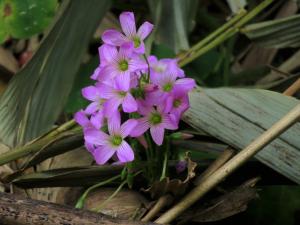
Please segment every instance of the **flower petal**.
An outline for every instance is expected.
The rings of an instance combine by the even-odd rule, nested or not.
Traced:
[[[145,46],[144,42],[141,42],[138,47],[134,48],[134,52],[138,54],[144,54],[145,52]]]
[[[99,110],[99,106],[98,102],[92,102],[92,103],[88,105],[86,109],[83,111],[87,114],[90,115],[94,113]]]
[[[105,145],[109,136],[105,133],[96,129],[88,129],[84,131],[84,138],[86,142],[91,143],[97,145]]]
[[[156,144],[160,146],[161,145],[162,145],[164,137],[164,128],[161,126],[154,126],[150,128],[150,132],[153,140]]]
[[[161,104],[165,107],[162,108],[162,110],[164,113],[168,113],[172,110],[173,106],[174,99],[173,95],[171,95],[167,97],[165,101],[165,104]]]
[[[121,103],[122,100],[118,98],[110,98],[112,99],[108,99],[103,105],[103,108],[105,116],[109,118],[110,117],[119,110],[118,109],[118,108]]]
[[[137,119],[137,124],[134,128],[130,133],[131,138],[132,137],[136,137],[140,136],[147,131],[147,130],[150,126],[147,118],[146,117],[142,117],[144,118]]]
[[[138,105],[137,107],[137,103],[133,96],[129,93],[128,92],[123,100],[122,107],[124,111],[125,112],[129,113],[137,111]]]
[[[98,89],[100,93],[99,92],[100,97],[104,99],[108,99],[114,97],[115,95],[115,93],[113,87],[110,86],[102,83],[98,83],[100,84],[96,84]]]
[[[109,44],[115,46],[121,46],[126,40],[125,41],[125,36],[118,31],[113,29],[108,29],[110,30],[106,30],[102,35],[102,39],[104,43]]]
[[[84,127],[89,125],[90,123],[90,122],[85,113],[82,109],[81,111],[75,113],[74,118],[76,122],[80,125]]]
[[[97,80],[102,68],[99,66],[94,70],[94,71],[90,78],[94,80]]]
[[[127,37],[130,37],[136,34],[136,27],[134,15],[132,12],[124,12],[119,16],[121,26],[123,31]]]
[[[99,146],[99,147],[95,149],[92,153],[95,160],[97,164],[102,165],[106,163],[113,155],[115,152],[116,151],[112,149],[107,146]]]
[[[178,124],[176,124],[180,121],[179,120],[175,118],[171,118],[169,115],[165,115],[162,122],[162,126],[167,129],[171,130],[175,130],[178,129]]]
[[[94,115],[92,115],[90,120],[92,125],[97,129],[99,129],[103,126],[104,120],[104,115],[102,111],[100,111]]]
[[[137,32],[137,34],[141,39],[142,40],[143,40],[150,34],[153,29],[153,24],[152,24],[148,22],[144,22],[140,27]]]
[[[179,79],[175,81],[174,89],[178,90],[179,91],[186,92],[192,90],[196,85],[195,80],[191,78],[181,78],[183,79]]]
[[[120,113],[113,113],[109,119],[108,117],[108,129],[110,134],[112,135],[116,134],[120,134],[120,128],[121,122]]]
[[[121,126],[120,133],[123,138],[126,138],[132,131],[136,126],[139,123],[134,119],[130,119],[128,120],[124,123]]]
[[[130,72],[126,71],[127,72],[120,73],[120,74],[116,76],[115,80],[117,88],[123,91],[128,91],[130,86]]]
[[[114,46],[109,45],[105,44],[104,44],[98,49],[99,51],[99,53],[101,64],[104,63],[111,62],[117,59],[118,52],[116,47]]]
[[[132,58],[129,62],[129,70],[132,72],[134,72],[138,70],[148,70],[148,66],[146,62],[143,60],[139,58]]]
[[[127,42],[123,44],[122,45],[119,50],[119,55],[117,56],[121,59],[129,59],[132,55],[134,47],[132,42]]]
[[[84,146],[85,144],[85,147],[88,151],[92,153],[92,151],[93,153],[95,149],[96,149],[94,145],[85,141]]]
[[[98,81],[103,82],[111,83],[111,79],[113,79],[116,75],[117,77],[118,71],[113,65],[107,64],[109,65],[107,65],[101,69],[97,78]]]
[[[116,153],[118,158],[120,162],[129,162],[134,160],[134,153],[130,145],[125,141],[123,141],[119,148],[118,148]]]
[[[99,97],[100,92],[99,89],[94,86],[89,86],[87,87],[86,87],[82,89],[82,93],[83,97],[87,99],[88,100],[92,101],[96,101]]]

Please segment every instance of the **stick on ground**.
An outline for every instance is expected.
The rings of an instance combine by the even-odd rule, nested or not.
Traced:
[[[23,198],[18,197],[12,194],[0,193],[0,224],[3,225],[118,225],[154,225],[154,223],[146,223],[138,221],[134,221],[122,220],[109,217],[99,213],[95,213],[88,211],[76,209],[70,207],[46,202]]]

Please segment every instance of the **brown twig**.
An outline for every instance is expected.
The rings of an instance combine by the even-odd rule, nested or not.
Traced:
[[[197,185],[201,184],[201,183],[217,170],[222,166],[234,155],[235,151],[229,147],[227,148],[226,148],[220,156],[206,169],[200,176],[195,179],[194,184]]]
[[[204,181],[199,185],[197,186],[189,193],[176,205],[166,212],[155,221],[160,224],[168,223],[172,221],[193,204],[197,201],[209,191],[227,177],[240,166],[257,153],[291,126],[300,119],[300,104],[299,104],[294,108],[281,119],[251,143],[244,149],[236,155],[231,159]]]
[[[155,204],[149,211],[142,219],[141,221],[146,222],[150,221],[151,220],[165,207],[169,205],[173,202],[174,198],[170,195],[169,194],[161,196]]]
[[[66,206],[40,201],[29,199],[21,198],[11,194],[0,193],[0,224],[11,225],[50,225],[57,224],[80,225],[115,225],[119,224],[124,225],[154,225],[154,223],[147,223],[135,221],[123,220],[112,218],[99,213],[76,209]]]
[[[283,92],[283,94],[289,96],[293,96],[296,92],[300,90],[300,78],[298,78],[292,85]]]

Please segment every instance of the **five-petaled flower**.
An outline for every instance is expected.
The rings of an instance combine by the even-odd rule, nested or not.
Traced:
[[[120,162],[131,162],[134,158],[134,153],[132,149],[128,143],[124,139],[130,134],[137,124],[137,121],[131,118],[121,125],[120,124],[120,120],[119,116],[115,116],[110,118],[108,122],[108,134],[100,130],[94,129],[89,129],[85,131],[85,141],[89,143],[97,146],[92,153],[95,159],[98,164],[103,164],[107,162],[115,153]]]
[[[136,25],[134,15],[132,12],[123,12],[120,16],[120,22],[122,29],[123,33],[120,32],[112,29],[105,31],[102,36],[102,39],[104,43],[114,46],[121,46],[125,43],[130,42],[132,43],[134,47],[134,51],[139,54],[141,54],[145,53],[145,48],[144,41],[146,37],[150,34],[153,28],[152,24],[148,22],[143,23],[138,30],[137,32],[136,29]]]

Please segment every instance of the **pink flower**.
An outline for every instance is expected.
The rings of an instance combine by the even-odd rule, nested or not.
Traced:
[[[86,113],[82,110],[81,110],[76,113],[75,113],[74,117],[75,121],[85,129],[94,128],[99,129],[103,126],[104,122],[104,115],[102,111],[97,112],[90,116],[90,120],[88,117]]]
[[[112,113],[113,112],[117,111],[118,107],[122,104],[123,111],[129,113],[137,111],[138,106],[137,105],[136,101],[130,92],[129,87],[128,89],[113,87],[109,85],[105,84],[98,84],[97,86],[101,92],[101,96],[103,99],[107,99],[105,103],[104,104],[104,114],[109,117]]]
[[[102,38],[103,42],[114,46],[120,46],[125,43],[129,42],[133,43],[135,53],[143,54],[145,51],[144,39],[150,34],[153,28],[152,24],[148,22],[144,22],[136,32],[136,25],[134,15],[132,12],[124,12],[120,15],[119,19],[121,24],[122,30],[124,34],[120,33],[120,32],[113,29],[108,30],[103,33]]]
[[[184,71],[180,68],[179,68],[177,63],[177,59],[162,59],[158,60],[155,56],[151,55],[152,56],[149,56],[147,60],[148,60],[150,67],[150,76],[152,77],[163,76],[161,75],[167,71],[173,71],[173,72],[177,77],[182,78],[185,76]]]
[[[88,100],[93,102],[89,104],[85,110],[85,113],[90,115],[98,111],[101,111],[103,108],[103,104],[105,100],[102,97],[101,99],[100,91],[97,87],[93,86],[89,86],[82,89],[82,95]]]
[[[164,130],[167,129],[171,130],[175,130],[179,127],[178,126],[175,122],[174,118],[163,110],[162,107],[157,107],[157,109],[153,108],[155,107],[150,107],[146,105],[140,105],[139,109],[139,113],[144,116],[141,118],[137,119],[138,124],[137,125],[134,129],[131,134],[132,137],[136,137],[140,136],[144,133],[150,128],[150,131],[152,138],[157,145],[162,145],[164,137]]]
[[[113,78],[119,88],[128,90],[130,86],[131,77],[131,73],[146,69],[148,65],[133,53],[133,47],[131,43],[127,43],[122,45],[118,52],[117,48],[109,45],[102,45],[100,48],[100,57],[102,57],[103,65],[104,63],[103,69],[100,69],[98,77],[97,77],[100,82],[111,84]]]
[[[177,129],[181,116],[189,108],[188,92],[192,90],[195,85],[195,81],[190,78],[184,78],[185,74],[178,64],[176,59],[162,59],[158,60],[155,56],[141,56],[145,51],[144,39],[152,32],[153,25],[147,22],[143,23],[137,31],[133,12],[125,12],[120,15],[120,21],[123,33],[113,30],[108,30],[104,32],[102,38],[104,43],[99,49],[100,63],[90,78],[96,80],[96,84],[82,89],[82,96],[91,102],[85,109],[78,112],[74,115],[76,122],[82,126],[84,135],[85,145],[87,149],[94,157],[98,164],[105,164],[110,158],[117,160],[121,163],[132,161],[135,157],[133,151],[129,145],[125,140],[126,136],[136,137],[147,149],[147,144],[142,136],[149,128],[153,141],[158,145],[162,145],[165,134],[165,129],[172,130]],[[137,119],[129,119],[121,125],[121,114],[125,118],[139,118]]]
[[[171,71],[167,70],[164,74],[158,75],[160,76],[151,77],[151,81],[158,86],[158,90],[154,92],[149,93],[147,97],[147,101],[151,102],[151,103],[156,105],[162,103],[160,102],[164,101],[175,92],[178,91],[186,93],[194,88],[196,84],[195,83],[194,79],[190,78],[185,78],[177,79],[176,80],[177,76],[174,72],[175,71]]]
[[[137,121],[131,118],[121,125],[120,124],[120,118],[116,117],[109,119],[108,124],[108,129],[109,135],[100,130],[92,129],[86,130],[84,136],[87,143],[93,144],[96,148],[91,151],[97,163],[101,165],[106,163],[114,154],[116,154],[120,162],[124,163],[132,161],[134,158],[134,153],[132,149],[128,143],[124,140],[132,131],[137,124]]]
[[[173,94],[168,96],[165,103],[166,111],[170,113],[171,114],[175,115],[176,119],[179,120],[184,112],[189,108],[189,101],[188,94],[179,90],[176,90],[172,93]]]

